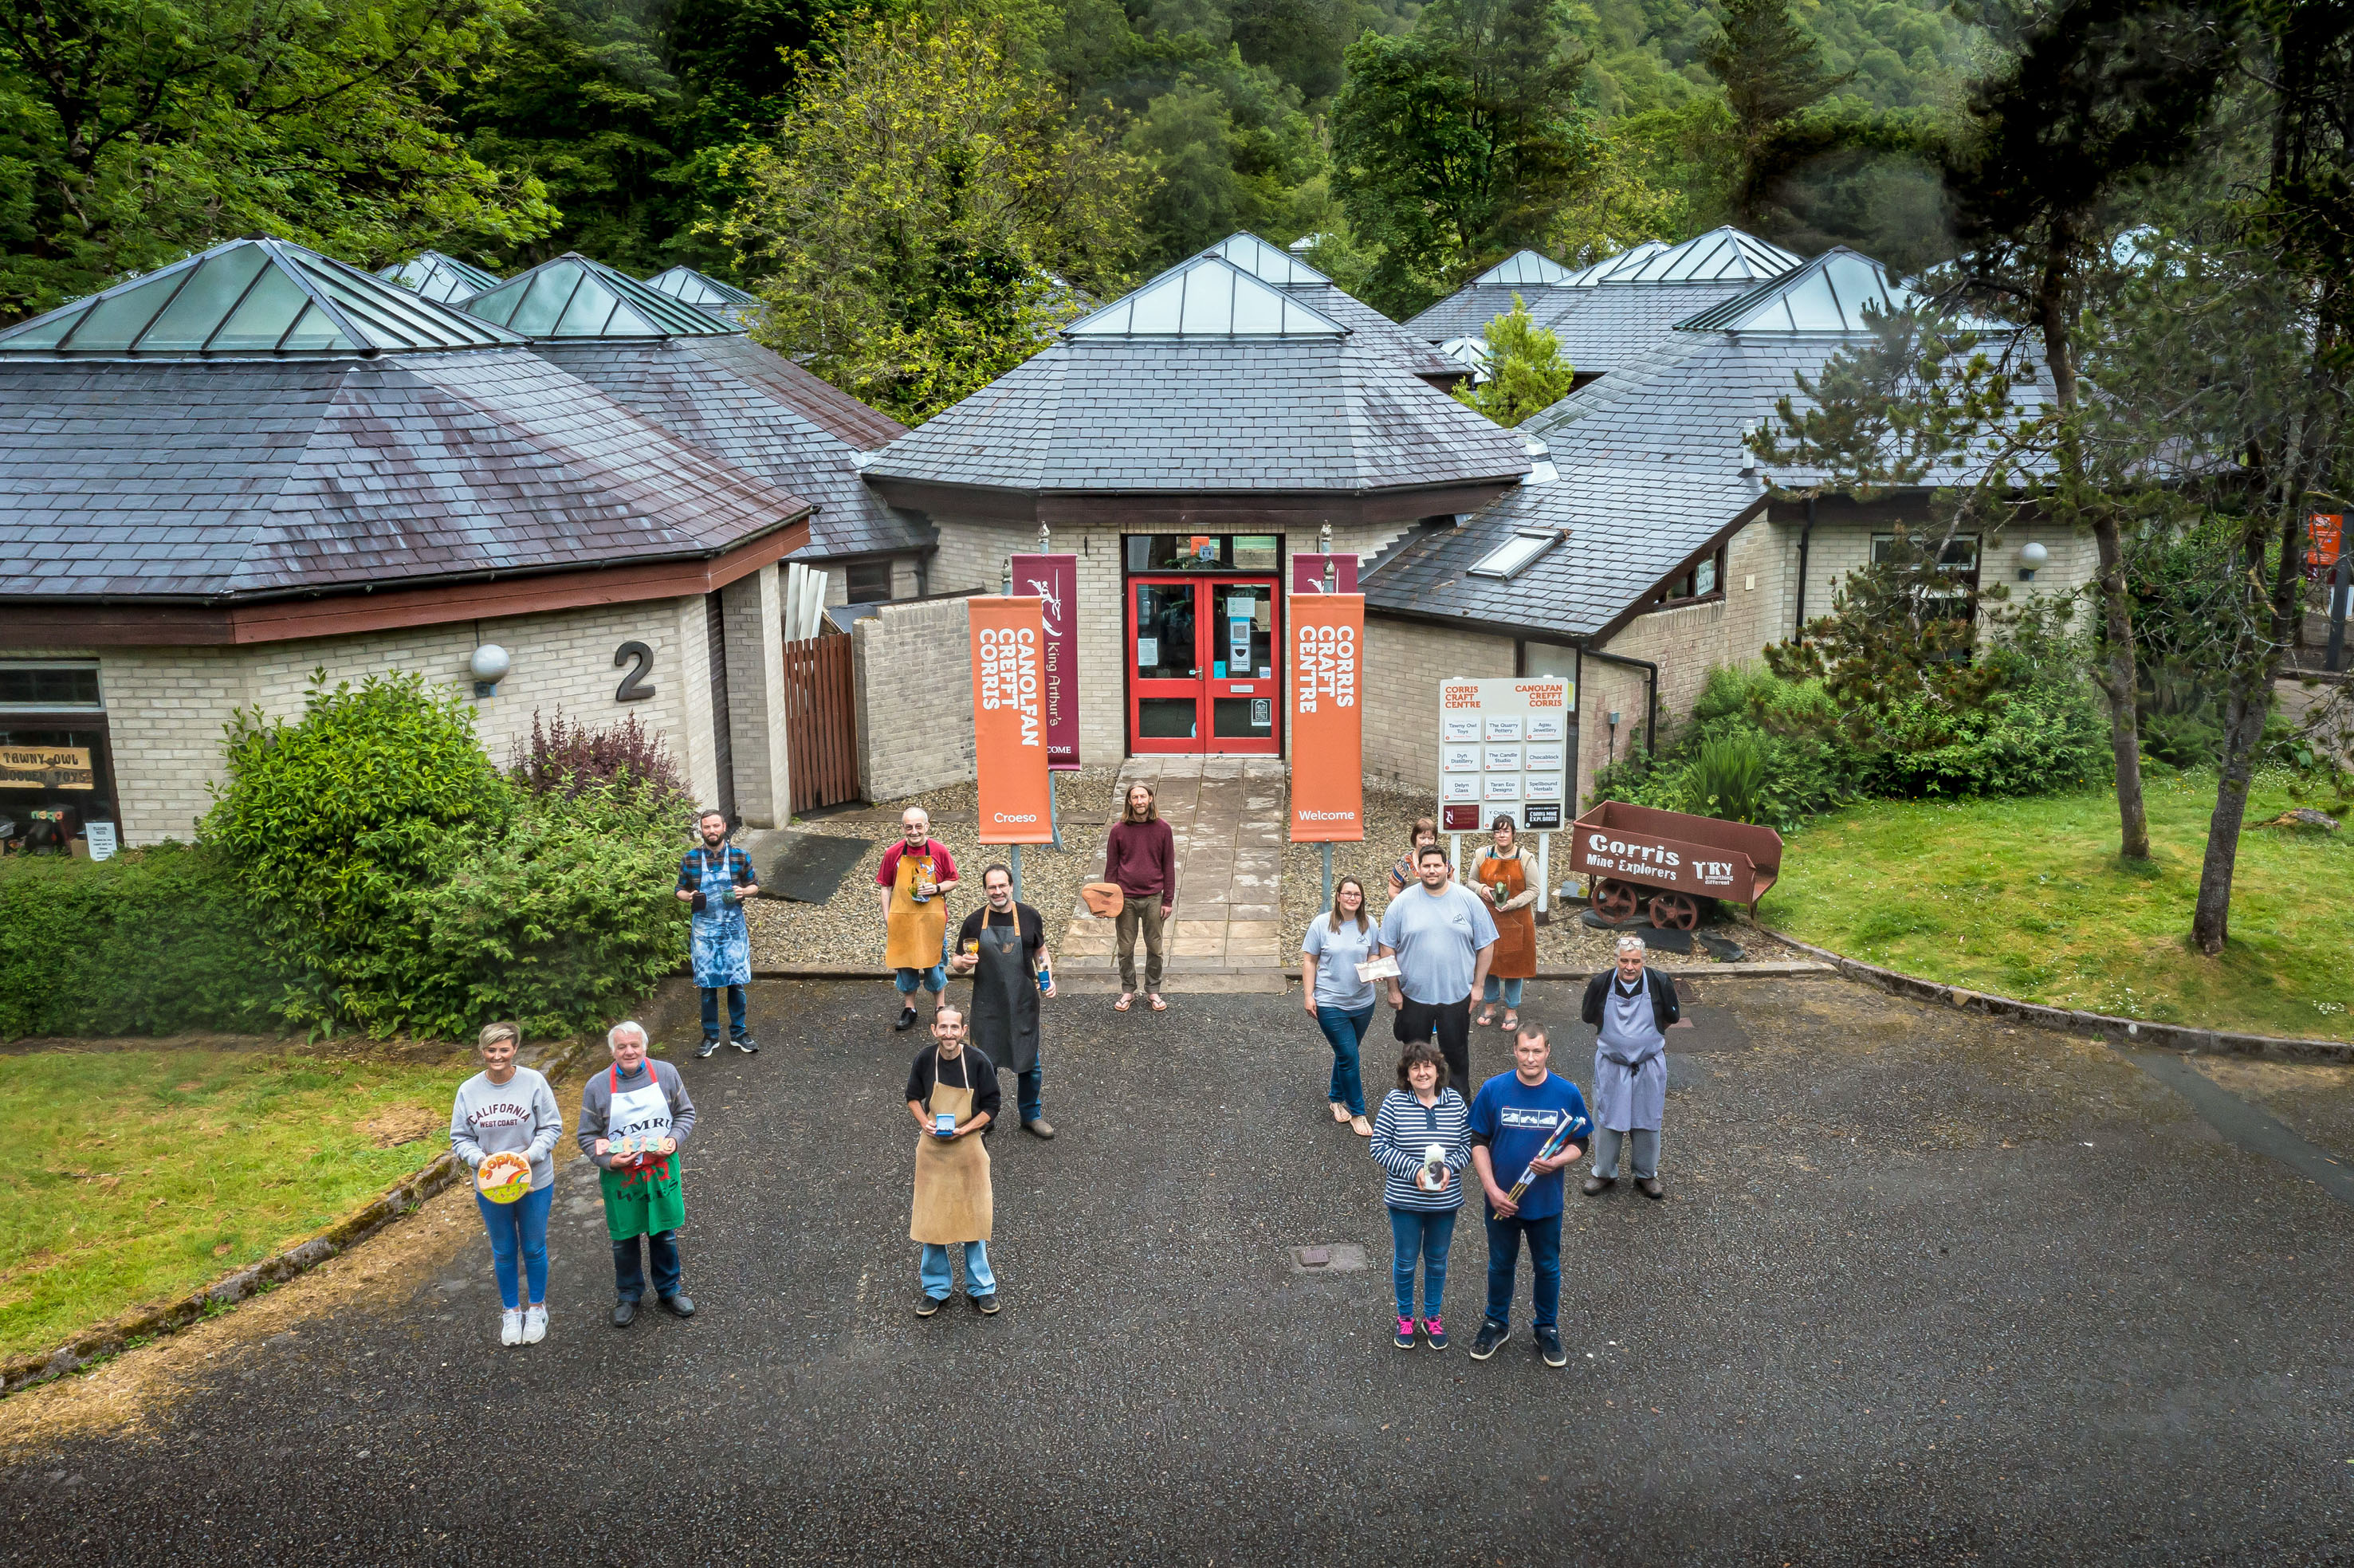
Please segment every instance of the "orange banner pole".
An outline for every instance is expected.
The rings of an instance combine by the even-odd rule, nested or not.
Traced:
[[[1361,595],[1296,595],[1289,599],[1292,727],[1290,840],[1295,842],[1362,841],[1365,836],[1363,808],[1362,705],[1364,598]]]
[[[1044,630],[1041,599],[989,596],[968,599],[979,799],[979,839],[984,845],[1051,842],[1047,729],[1043,677]]]

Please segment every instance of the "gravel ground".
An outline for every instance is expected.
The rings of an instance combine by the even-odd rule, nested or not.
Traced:
[[[77,1378],[0,1402],[0,1563],[212,1564],[712,1563],[1508,1564],[2344,1563],[2354,1560],[2354,1361],[2345,1334],[2354,1209],[2221,1139],[2177,1097],[2102,1046],[1898,1000],[1831,978],[1689,981],[1698,992],[1669,1057],[1664,1202],[1572,1197],[1563,1233],[1564,1371],[1532,1354],[1522,1269],[1511,1339],[1490,1361],[1469,1361],[1489,1245],[1475,1212],[1454,1233],[1445,1355],[1389,1345],[1389,1229],[1364,1145],[1323,1113],[1330,1051],[1292,998],[1181,996],[1164,1016],[1055,1006],[1046,1020],[1046,1102],[1058,1139],[991,1138],[1002,1314],[913,1317],[917,1249],[906,1239],[912,1131],[897,1094],[914,1043],[887,1033],[874,982],[754,986],[758,1055],[678,1061],[702,1116],[685,1155],[688,1323],[649,1309],[625,1332],[606,1324],[613,1281],[594,1181],[577,1158],[558,1170],[546,1343],[503,1350],[472,1195],[455,1189],[351,1257],[385,1271],[326,1302],[340,1268]],[[175,1369],[100,1423],[69,1414],[156,1364]],[[1311,1243],[1362,1247],[1363,1270],[1301,1272],[1287,1249]],[[1503,1040],[1475,1036],[1477,1071],[1504,1070]],[[1586,1034],[1556,1055],[1581,1080]]]
[[[1376,916],[1388,902],[1388,872],[1405,851],[1408,826],[1416,817],[1432,814],[1427,795],[1367,789],[1364,802],[1365,819],[1377,837],[1363,842],[1333,845],[1333,877],[1354,874],[1365,884]],[[1585,926],[1579,918],[1580,907],[1555,905],[1553,920],[1538,929],[1539,968],[1597,970],[1612,962],[1616,935]],[[1287,845],[1282,891],[1284,954],[1295,954],[1309,920],[1324,908],[1320,847],[1312,843]],[[1739,944],[1749,960],[1804,958],[1748,923],[1745,911],[1735,920],[1721,916],[1712,931]],[[1702,950],[1688,955],[1662,954],[1661,968],[1705,968],[1715,962]],[[1573,880],[1560,871],[1557,860],[1555,886]],[[1471,862],[1471,840],[1466,836],[1466,862]]]
[[[985,863],[1008,858],[1004,846],[981,847],[977,842],[977,785],[964,782],[906,800],[794,822],[799,831],[869,839],[870,849],[822,906],[764,897],[747,906],[753,967],[761,971],[857,969],[882,971],[885,938],[874,880],[885,852],[897,838],[901,816],[910,805],[921,805],[929,812],[934,836],[949,846],[961,874],[961,885],[950,896],[949,915],[951,930],[981,902],[980,875]],[[1100,877],[1105,826],[1111,813],[1117,769],[1092,768],[1056,776],[1057,811],[1067,850],[1023,846],[1022,900],[1042,911],[1051,947],[1059,938],[1083,884]]]

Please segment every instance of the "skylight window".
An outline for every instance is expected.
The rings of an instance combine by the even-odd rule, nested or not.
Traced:
[[[1554,529],[1521,529],[1508,541],[1467,568],[1469,576],[1508,580],[1522,572],[1565,536],[1565,531]]]

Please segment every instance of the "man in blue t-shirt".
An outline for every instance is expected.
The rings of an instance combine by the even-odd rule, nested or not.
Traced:
[[[1545,1364],[1559,1369],[1567,1360],[1557,1329],[1564,1170],[1578,1159],[1591,1125],[1582,1095],[1575,1085],[1549,1071],[1549,1039],[1541,1025],[1522,1024],[1514,1041],[1515,1071],[1492,1077],[1481,1086],[1469,1112],[1473,1163],[1485,1193],[1490,1261],[1485,1317],[1469,1354],[1476,1361],[1488,1359],[1509,1336],[1509,1314],[1522,1241],[1525,1238],[1532,1260],[1533,1338]],[[1549,1159],[1537,1156],[1566,1118],[1570,1138]],[[1525,1171],[1532,1178],[1515,1201],[1510,1191]]]

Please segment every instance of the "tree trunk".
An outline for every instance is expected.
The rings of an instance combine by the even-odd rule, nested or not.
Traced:
[[[2091,526],[2097,547],[2105,646],[2097,682],[2109,706],[2111,740],[2120,821],[2119,855],[2129,860],[2147,860],[2150,853],[2139,759],[2137,705],[2137,680],[2129,597],[2125,583],[2121,533],[2114,510],[2096,495],[2091,499]],[[2068,301],[2074,272],[2078,238],[2072,220],[2057,217],[2052,221],[2043,267],[2037,281],[2034,305],[2063,424],[2057,450],[2062,487],[2080,509],[2091,493],[2073,422],[2078,401],[2078,383],[2070,333]]]

